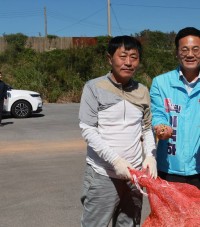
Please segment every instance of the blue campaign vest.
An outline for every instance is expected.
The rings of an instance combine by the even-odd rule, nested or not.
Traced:
[[[200,173],[200,82],[199,80],[189,95],[186,90],[185,85],[180,78],[178,69],[177,69],[161,75],[154,78],[152,84],[150,92],[152,109],[153,120],[152,122],[153,126],[163,123],[169,125],[173,128],[173,136],[168,140],[160,140],[158,143],[157,155],[158,169],[168,173],[182,175],[186,176]]]

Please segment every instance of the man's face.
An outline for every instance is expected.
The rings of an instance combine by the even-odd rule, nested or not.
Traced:
[[[124,84],[126,84],[134,74],[137,69],[139,65],[140,60],[139,59],[139,54],[137,50],[133,49],[129,50],[125,50],[124,46],[123,46],[119,48],[118,48],[114,54],[113,56],[108,55],[109,59],[109,62],[112,67],[112,71],[113,79],[117,81],[116,82]]]
[[[177,56],[179,60],[179,62],[183,71],[195,71],[199,70],[200,66],[200,38],[195,36],[187,36],[179,40],[179,47],[177,51]]]

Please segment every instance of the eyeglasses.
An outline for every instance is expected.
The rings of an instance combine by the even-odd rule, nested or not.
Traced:
[[[196,46],[190,49],[186,47],[184,47],[181,49],[179,49],[180,55],[185,56],[189,54],[190,50],[192,50],[193,55],[197,56],[198,55],[200,54],[200,47],[198,46]]]

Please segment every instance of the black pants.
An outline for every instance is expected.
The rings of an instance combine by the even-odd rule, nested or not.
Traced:
[[[0,125],[2,120],[2,115],[3,109],[4,99],[0,99]]]
[[[193,175],[189,176],[184,176],[172,174],[169,174],[164,172],[158,171],[158,176],[163,179],[167,181],[172,182],[186,183],[196,186],[199,190],[200,188],[200,174]]]

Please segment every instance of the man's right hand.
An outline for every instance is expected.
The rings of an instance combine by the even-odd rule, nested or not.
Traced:
[[[131,175],[128,169],[128,167],[131,168],[133,168],[131,164],[129,162],[122,158],[118,158],[113,161],[113,166],[117,176],[118,176],[122,179],[126,179],[128,180],[132,179]]]
[[[171,138],[173,133],[173,129],[169,126],[161,124],[156,126],[155,125],[154,130],[158,139],[165,140]]]

